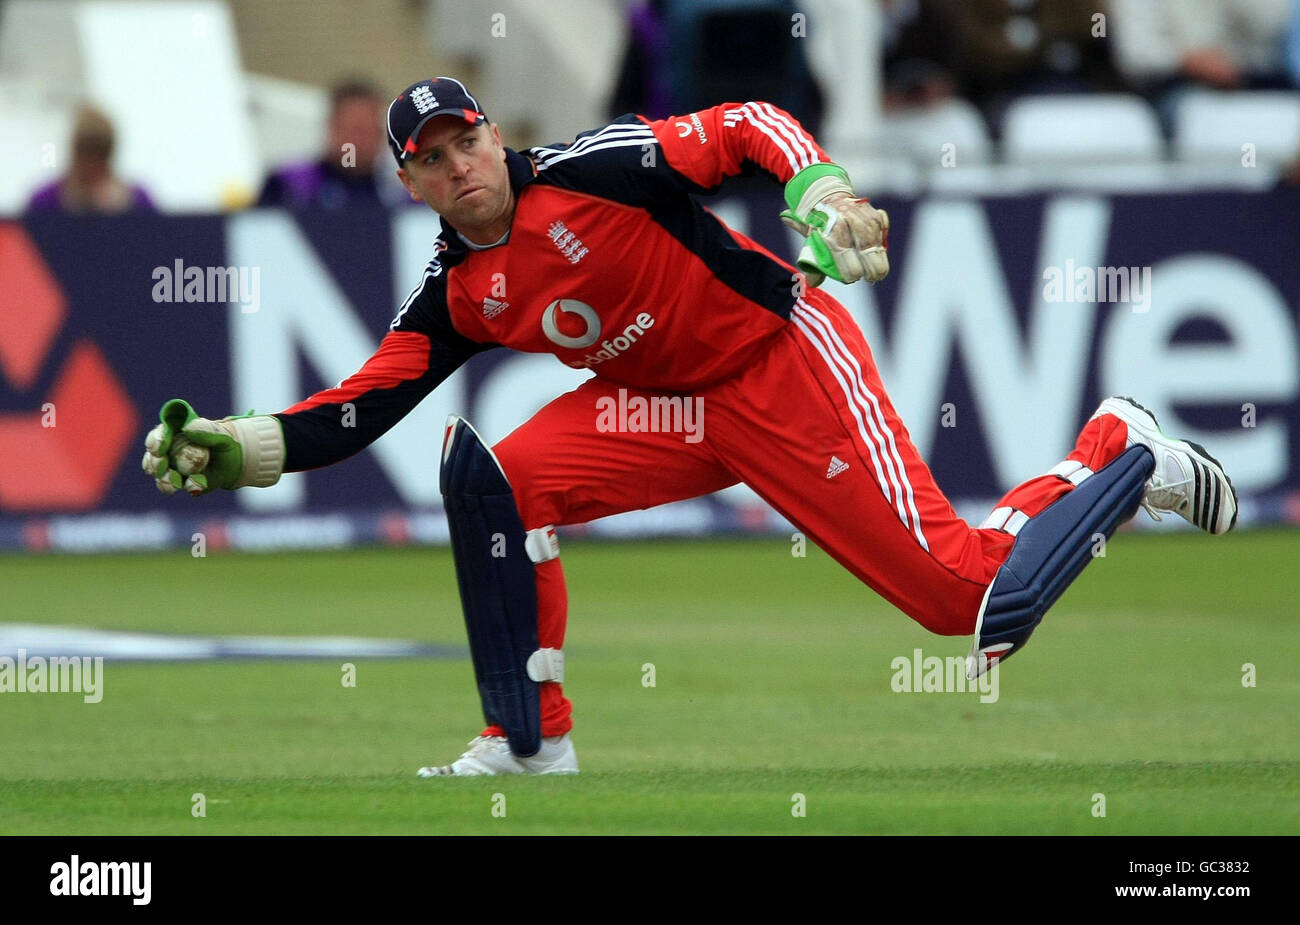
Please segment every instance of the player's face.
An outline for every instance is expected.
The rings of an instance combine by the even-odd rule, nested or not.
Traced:
[[[412,198],[427,204],[467,238],[478,244],[492,244],[509,230],[513,214],[514,200],[506,165],[506,155],[496,126],[485,124],[472,126],[455,117],[439,117],[431,120],[422,128],[415,155],[397,172]]]
[[[353,168],[362,174],[371,172],[383,147],[382,109],[380,103],[372,98],[357,96],[347,98],[339,102],[331,115],[329,127],[329,150],[334,158],[338,158],[341,151],[346,151],[345,145],[351,144],[354,158]]]

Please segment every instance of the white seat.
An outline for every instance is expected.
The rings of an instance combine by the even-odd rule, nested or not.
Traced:
[[[886,115],[881,124],[881,145],[886,152],[906,155],[922,166],[937,166],[944,163],[945,145],[952,144],[953,166],[973,166],[989,162],[992,146],[984,119],[977,108],[967,100],[953,99],[928,107],[914,107]]]
[[[1300,155],[1300,93],[1292,91],[1247,91],[1221,92],[1198,90],[1187,94],[1176,104],[1174,144],[1177,159],[1185,161],[1221,162],[1239,164],[1244,153],[1243,145],[1253,144],[1257,163],[1286,163]]]
[[[0,172],[0,216],[19,214],[36,188],[58,177],[66,167],[67,142],[71,129],[71,113],[67,109],[50,106],[43,96],[17,83],[0,80],[0,138],[9,152],[4,170]]]
[[[1129,162],[1158,161],[1164,156],[1164,143],[1155,113],[1142,98],[1129,94],[1088,94],[1029,97],[1017,100],[1008,107],[1003,134],[1004,160],[1016,164]]]
[[[319,157],[325,143],[330,104],[328,92],[322,88],[275,77],[245,73],[244,78],[249,103],[248,108],[263,169],[269,170],[294,160],[309,160]]]

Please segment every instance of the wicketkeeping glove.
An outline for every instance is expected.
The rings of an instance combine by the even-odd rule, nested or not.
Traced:
[[[861,279],[876,282],[888,275],[889,269],[887,252],[889,221],[887,212],[873,208],[867,200],[854,196],[846,171],[834,164],[815,164],[797,173],[785,186],[785,196],[789,209],[781,213],[781,221],[807,239],[795,264],[804,272],[809,284],[816,287],[828,276],[841,282],[851,283]]]
[[[232,417],[216,421],[199,417],[185,400],[174,399],[164,404],[160,411],[160,424],[147,433],[142,467],[154,480],[159,490],[169,495],[181,489],[196,497],[219,488],[232,489],[248,486],[267,487],[278,482],[285,460],[285,446],[279,420],[269,415]]]

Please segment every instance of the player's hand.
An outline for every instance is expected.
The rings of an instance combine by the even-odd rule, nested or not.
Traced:
[[[828,163],[817,163],[799,172],[786,184],[785,197],[789,209],[781,213],[782,222],[807,239],[796,261],[811,286],[818,286],[828,276],[841,282],[851,283],[864,278],[874,283],[888,275],[889,269],[887,252],[889,221],[887,213],[874,208],[867,200],[855,196],[846,173],[840,166]]]
[[[802,217],[790,209],[780,214],[784,223],[807,238],[796,262],[812,286],[817,286],[828,276],[841,282],[850,283],[863,279],[874,283],[886,277],[890,270],[887,254],[889,219],[885,210],[876,209],[865,199],[855,197],[851,192],[836,191],[822,199]]]
[[[216,420],[199,417],[184,400],[174,399],[164,404],[160,412],[160,423],[146,435],[142,469],[153,478],[160,491],[171,494],[181,489],[196,497],[220,488],[231,489],[250,485],[262,487],[276,483],[282,470],[285,455],[283,438],[278,420],[270,416],[249,416]]]

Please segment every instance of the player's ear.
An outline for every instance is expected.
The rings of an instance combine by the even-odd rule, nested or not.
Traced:
[[[413,201],[423,201],[422,197],[418,192],[408,172],[403,168],[399,167],[396,172],[399,179],[408,192]]]
[[[500,134],[498,125],[495,123],[491,123],[491,133],[494,144],[498,148],[502,162],[506,159],[504,145]]]

